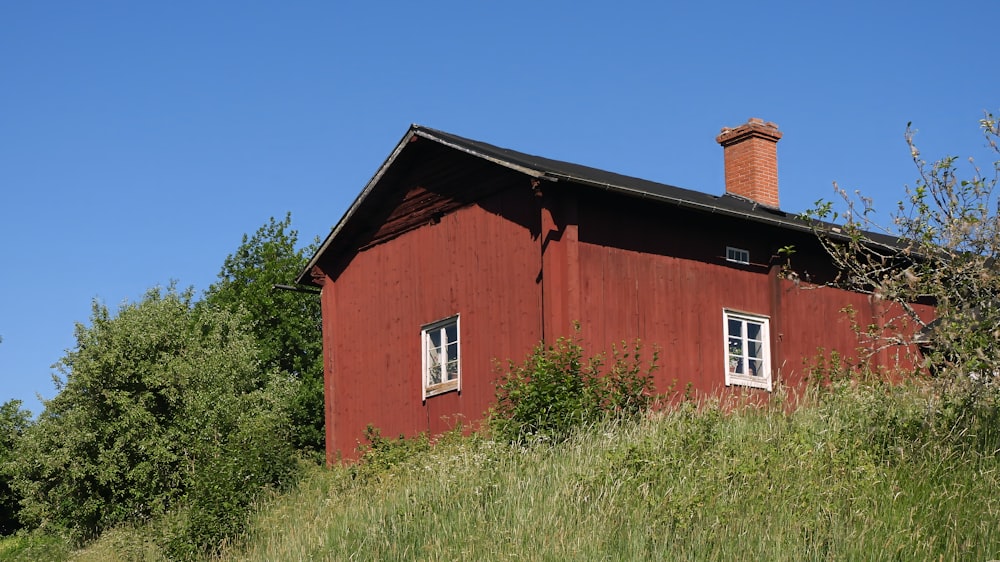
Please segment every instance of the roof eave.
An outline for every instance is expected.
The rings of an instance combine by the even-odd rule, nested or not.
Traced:
[[[475,156],[535,178],[545,178],[546,174],[540,170],[523,166],[450,141],[418,125],[413,124],[365,187],[326,238],[298,276],[295,282],[302,285],[317,285],[312,278],[312,271],[346,225],[364,203],[374,188],[397,159],[407,145],[416,137],[420,137],[428,139],[453,149]]]
[[[666,196],[624,186],[607,183],[595,182],[587,179],[561,174],[549,174],[550,179],[557,179],[563,181],[568,181],[640,198],[670,203],[683,207],[693,208],[705,212],[716,213],[763,223],[768,223],[785,228],[789,228],[807,232],[812,230],[810,225],[778,218],[773,218],[746,212],[737,211],[720,206],[706,204],[678,197]]]
[[[312,271],[351,218],[352,218],[385,173],[398,157],[406,145],[411,142],[416,133],[416,126],[411,126],[392,152],[369,181],[325,239],[296,279],[296,284],[318,286],[312,277]]]
[[[451,148],[483,159],[499,165],[525,174],[535,178],[542,178],[546,176],[545,172],[535,168],[528,167],[490,155],[483,151],[476,150],[473,148],[449,141],[420,126],[414,125],[412,129],[417,136],[429,139]]]
[[[606,183],[538,167],[532,167],[500,157],[464,144],[452,141],[430,129],[413,124],[392,152],[345,213],[296,279],[297,283],[305,285],[317,285],[312,278],[311,272],[332,245],[343,230],[408,144],[416,137],[421,137],[538,179],[571,182],[634,197],[673,204],[710,213],[715,213],[801,232],[813,232],[816,226],[805,220],[797,220],[742,211],[683,198],[660,194],[613,183]],[[893,248],[886,243],[870,240],[871,245]]]

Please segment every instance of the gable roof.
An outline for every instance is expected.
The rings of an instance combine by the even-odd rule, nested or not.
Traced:
[[[320,246],[296,280],[300,284],[312,284],[311,271],[362,206],[366,205],[375,187],[412,140],[422,138],[544,181],[573,183],[664,204],[671,204],[702,212],[729,216],[802,232],[811,232],[812,224],[794,214],[761,205],[751,200],[727,193],[718,196],[572,163],[528,154],[478,141],[419,125],[413,124]],[[896,238],[870,233],[872,241],[881,245],[896,246]]]
[[[751,200],[729,194],[717,196],[577,164],[527,154],[413,124],[411,130],[421,136],[520,171],[541,179],[571,182],[638,197],[686,206],[699,207],[705,210],[736,215],[747,218],[756,218],[764,222],[787,222],[786,226],[807,226],[794,215],[770,208],[766,208]]]

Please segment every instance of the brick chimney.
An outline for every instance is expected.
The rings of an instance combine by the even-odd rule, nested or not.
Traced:
[[[752,200],[764,206],[775,208],[779,206],[776,144],[782,135],[775,123],[752,117],[747,123],[735,128],[723,128],[716,140],[724,149],[726,192]]]

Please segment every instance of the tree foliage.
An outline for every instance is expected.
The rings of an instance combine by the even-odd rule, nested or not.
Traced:
[[[103,305],[94,302],[90,324],[76,326],[76,346],[59,362],[58,395],[44,403],[44,411],[19,443],[14,467],[15,487],[23,496],[22,518],[33,526],[65,530],[78,539],[91,539],[104,529],[120,523],[139,523],[171,512],[184,515],[172,545],[179,555],[186,548],[208,548],[239,526],[253,497],[265,486],[279,486],[293,477],[295,461],[289,442],[290,426],[285,405],[297,388],[294,380],[262,368],[255,339],[245,328],[245,318],[228,310],[194,307],[191,292],[171,289],[150,291],[140,302],[124,304],[114,315]]]
[[[11,464],[15,457],[15,451],[23,433],[31,424],[29,411],[22,409],[20,400],[11,400],[0,406],[0,536],[7,535],[21,527],[18,519],[19,505],[19,495],[11,488],[12,470]]]
[[[293,438],[298,448],[319,451],[324,450],[323,377],[320,303],[319,296],[274,289],[275,284],[289,284],[306,265],[316,244],[297,249],[298,235],[291,227],[290,214],[279,222],[272,218],[251,236],[244,235],[238,249],[226,258],[216,281],[206,293],[203,304],[232,311],[244,310],[251,321],[250,329],[260,349],[260,359],[265,369],[276,369],[290,374],[301,381],[299,390],[293,401],[292,411],[295,427]]]
[[[984,172],[970,157],[968,167],[961,166],[958,158],[950,155],[928,164],[915,144],[915,130],[908,124],[905,138],[919,175],[915,186],[906,188],[906,199],[899,202],[889,225],[878,224],[872,199],[837,188],[847,210],[836,212],[831,202],[820,202],[810,216],[825,222],[816,222],[820,239],[840,271],[836,285],[870,294],[874,300],[895,304],[905,322],[918,329],[889,332],[867,331],[865,336],[884,345],[924,344],[928,366],[938,372],[960,373],[988,383],[1000,370],[1000,234],[1000,208],[996,190],[1000,172],[1000,128],[994,115],[988,113],[979,123],[988,149],[996,160]],[[919,315],[910,304],[921,301],[936,304],[936,318],[932,323]],[[897,241],[890,244],[871,235],[875,232],[891,236]]]

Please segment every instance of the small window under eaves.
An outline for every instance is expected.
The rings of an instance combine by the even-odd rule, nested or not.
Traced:
[[[734,247],[726,247],[726,261],[746,265],[750,264],[749,250],[747,250]]]

